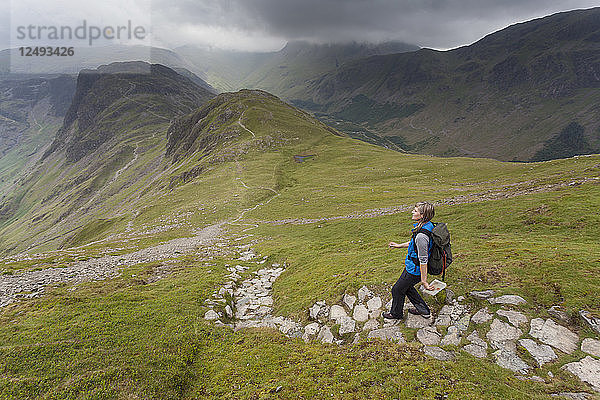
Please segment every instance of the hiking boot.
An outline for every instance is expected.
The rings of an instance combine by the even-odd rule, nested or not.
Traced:
[[[396,316],[388,312],[385,312],[382,314],[383,318],[388,319],[399,319],[397,320],[403,319],[402,316]]]
[[[429,313],[423,313],[419,311],[415,308],[410,308],[409,307],[408,312],[412,314],[419,315],[425,318],[430,318],[431,316],[431,314]]]

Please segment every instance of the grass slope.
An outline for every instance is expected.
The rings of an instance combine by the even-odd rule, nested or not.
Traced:
[[[174,259],[172,274],[157,282],[150,282],[156,262],[125,267],[119,278],[77,286],[58,285],[42,298],[13,304],[0,310],[0,396],[4,398],[195,398],[282,399],[315,398],[358,399],[416,398],[433,399],[550,399],[550,393],[589,390],[555,363],[535,371],[539,375],[555,374],[545,384],[519,381],[509,371],[461,352],[454,363],[443,363],[424,357],[416,345],[373,342],[341,347],[292,340],[270,330],[230,331],[205,322],[203,302],[225,281],[226,265],[240,264],[233,246],[249,242],[272,262],[287,262],[288,268],[274,284],[275,314],[306,320],[306,308],[316,300],[336,301],[366,283],[389,299],[389,288],[399,274],[404,253],[387,249],[387,242],[409,237],[409,209],[418,199],[438,202],[436,220],[449,223],[456,258],[446,280],[457,293],[483,288],[523,295],[529,302],[527,311],[545,317],[548,305],[562,304],[573,314],[583,307],[598,315],[599,265],[598,224],[600,156],[592,156],[528,164],[506,163],[484,159],[446,158],[402,154],[335,134],[320,122],[263,92],[244,91],[209,101],[206,127],[190,133],[188,145],[195,150],[176,160],[166,157],[156,174],[141,174],[165,151],[167,124],[152,125],[158,135],[142,140],[133,136],[126,141],[146,148],[105,190],[100,221],[77,233],[71,243],[85,246],[40,255],[40,261],[10,261],[3,269],[9,273],[49,266],[67,265],[69,260],[135,250],[176,237],[189,236],[194,229],[225,220],[230,253],[210,259],[199,253]],[[201,145],[208,136],[236,132],[207,151]],[[56,168],[48,177],[49,181],[75,172]],[[570,327],[585,337],[593,333],[577,323]],[[561,363],[582,358],[580,351],[561,357]],[[315,155],[302,163],[293,161],[297,154]],[[130,178],[131,186],[115,190],[117,183]],[[373,210],[397,213],[371,216]],[[5,237],[22,232],[3,230]],[[414,337],[414,331],[405,329],[406,338]],[[152,233],[153,227],[171,228]],[[244,263],[256,271],[260,265]],[[438,310],[441,301],[430,302]],[[47,250],[59,243],[48,242]]]

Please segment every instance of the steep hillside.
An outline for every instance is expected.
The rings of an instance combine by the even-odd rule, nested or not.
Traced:
[[[168,68],[160,65],[147,65],[149,73],[129,72],[139,67],[139,63],[110,64],[97,70],[84,70],[79,74],[73,100],[53,141],[38,163],[30,166],[30,170],[19,176],[12,190],[6,193],[1,205],[3,249],[47,241],[61,243],[68,239],[64,232],[74,232],[89,222],[106,215],[101,211],[107,202],[114,201],[114,194],[124,195],[130,186],[159,172],[164,135],[163,131],[175,118],[196,108],[215,95]],[[127,170],[126,176],[120,175]]]
[[[36,163],[52,141],[57,130],[60,126],[74,94],[76,79],[68,75],[57,76],[45,75],[47,76],[17,75],[12,74],[0,76],[0,192],[4,197],[13,190],[17,178],[25,171],[29,171],[31,166]]]
[[[599,185],[600,156],[591,156],[527,164],[468,158],[440,158],[399,153],[345,137],[302,111],[261,90],[224,93],[181,115],[156,117],[179,97],[151,92],[117,99],[100,114],[86,113],[98,124],[119,111],[119,122],[132,121],[95,151],[70,164],[66,159],[67,139],[39,165],[46,171],[23,192],[18,210],[0,233],[5,254],[0,275],[0,395],[7,398],[74,397],[179,399],[262,398],[368,398],[553,399],[552,394],[575,392],[593,395],[594,389],[561,367],[588,357],[582,341],[599,337],[580,315],[600,316],[598,273]],[[427,297],[435,318],[460,316],[461,330],[444,322],[421,330],[408,322],[386,323],[379,314],[390,298],[390,289],[402,270],[403,251],[389,249],[388,242],[407,240],[410,235],[410,208],[420,199],[436,203],[436,220],[450,224],[454,262],[445,277],[456,301],[447,290],[437,297]],[[556,357],[540,366],[518,338],[537,342],[533,318],[543,318],[568,330],[573,347],[551,350]],[[495,296],[518,294],[526,302],[515,306],[476,298],[470,291],[492,289]],[[442,344],[422,346],[424,333],[445,339]],[[477,357],[468,352],[467,341],[486,344]],[[493,342],[500,325],[513,339]],[[495,321],[475,322],[471,317],[480,310]],[[558,305],[562,321],[546,310]],[[126,83],[109,79],[111,86],[128,87]],[[82,95],[78,111],[91,100]],[[430,354],[447,356],[451,361],[433,359]]]
[[[600,151],[600,123],[598,109],[600,90],[600,8],[562,13],[512,26],[488,36],[472,45],[445,52],[424,49],[411,53],[372,57],[350,63],[311,82],[306,92],[298,97],[295,103],[335,118],[359,124],[387,138],[405,150],[440,155],[465,155],[496,158],[503,160],[525,160],[538,159],[548,146],[556,146],[555,138],[572,123],[582,127],[582,135],[577,146],[564,149],[562,157]]]

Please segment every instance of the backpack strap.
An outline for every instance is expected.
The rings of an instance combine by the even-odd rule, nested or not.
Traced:
[[[415,240],[418,233],[422,233],[428,236],[430,242],[433,240],[431,231],[421,228],[418,230],[413,232],[412,234],[413,246],[417,247],[416,246]],[[420,265],[420,261],[419,261],[418,257],[410,257],[411,260],[416,266]],[[428,248],[428,252],[429,254],[429,250]]]

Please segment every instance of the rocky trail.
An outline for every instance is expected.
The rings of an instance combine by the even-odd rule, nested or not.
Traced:
[[[386,340],[405,344],[404,330],[412,330],[425,355],[443,361],[452,361],[462,350],[475,357],[488,360],[514,372],[518,379],[550,384],[554,376],[551,371],[540,377],[540,368],[549,363],[558,363],[560,357],[580,351],[585,356],[578,361],[564,363],[561,367],[589,385],[593,391],[600,392],[600,321],[584,311],[580,312],[581,319],[596,333],[595,338],[583,337],[561,324],[570,324],[570,318],[559,306],[551,307],[543,317],[532,315],[526,310],[528,301],[517,295],[496,295],[495,290],[475,291],[457,297],[446,288],[446,304],[430,319],[408,313],[405,320],[387,320],[380,315],[391,307],[391,299],[383,299],[364,285],[356,295],[345,293],[340,304],[327,305],[325,301],[318,301],[306,311],[309,323],[305,324],[285,317],[272,315],[272,285],[285,270],[285,266],[275,263],[268,268],[264,267],[253,273],[248,272],[249,267],[240,265],[229,266],[228,281],[214,292],[212,298],[204,301],[208,309],[204,318],[220,326],[227,326],[235,330],[246,328],[269,328],[278,330],[288,337],[339,345],[351,345],[366,340]],[[240,254],[239,261],[264,264],[267,258],[255,254],[250,248]],[[555,393],[559,397],[583,399],[593,399],[593,393],[580,392],[576,393]]]

